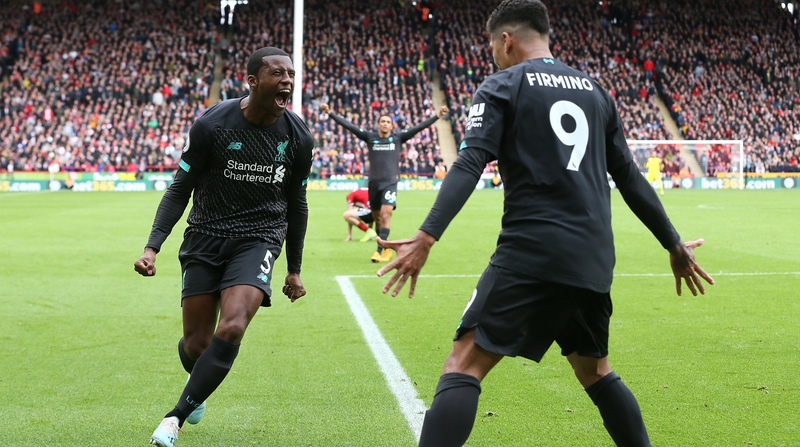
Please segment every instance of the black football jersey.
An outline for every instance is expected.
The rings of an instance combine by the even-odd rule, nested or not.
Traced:
[[[389,137],[383,138],[377,132],[367,131],[356,126],[338,115],[330,114],[331,118],[367,144],[370,164],[369,177],[370,181],[390,181],[399,179],[400,170],[399,166],[402,144],[424,129],[433,124],[439,118],[435,116],[406,131],[392,133]]]
[[[198,171],[199,175],[194,188],[193,206],[189,215],[187,232],[197,232],[222,237],[260,237],[278,246],[282,246],[287,230],[287,198],[291,190],[305,188],[310,170],[313,146],[313,139],[308,129],[298,116],[289,109],[271,126],[257,126],[246,120],[240,106],[240,97],[212,106],[193,124],[180,161],[180,168],[188,172]]]
[[[626,164],[632,159],[612,97],[587,75],[549,57],[529,60],[489,76],[479,88],[470,109],[463,146],[481,148],[496,157],[505,192],[502,227],[492,264],[545,280],[605,292],[609,292],[615,261],[607,170]]]

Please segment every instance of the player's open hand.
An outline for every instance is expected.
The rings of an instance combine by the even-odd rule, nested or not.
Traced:
[[[447,114],[449,111],[448,107],[446,106],[442,106],[436,115],[440,118]]]
[[[397,295],[410,277],[411,281],[408,297],[412,298],[414,294],[418,276],[427,259],[431,248],[436,241],[434,237],[420,229],[413,238],[395,241],[387,241],[377,238],[378,244],[386,249],[395,250],[397,254],[396,258],[378,271],[377,275],[381,277],[392,270],[397,269],[396,273],[388,280],[382,290],[385,295],[395,283],[397,284],[392,293],[393,298]]]
[[[306,291],[298,273],[287,273],[282,291],[288,297],[292,303],[298,299],[306,295]]]
[[[320,111],[323,113],[328,114],[330,113],[330,109],[328,105],[329,104],[321,104],[320,107]]]
[[[147,247],[144,252],[142,256],[134,263],[134,268],[136,272],[143,276],[154,276],[156,273],[155,261],[156,257],[156,252],[151,247]]]
[[[712,277],[702,269],[696,261],[694,255],[694,249],[700,246],[705,242],[702,238],[697,240],[686,242],[681,241],[674,247],[670,251],[670,264],[674,274],[676,283],[676,289],[678,296],[682,296],[681,283],[682,279],[695,297],[699,289],[700,294],[705,294],[705,288],[700,278],[704,279],[708,284],[713,285],[714,281]]]

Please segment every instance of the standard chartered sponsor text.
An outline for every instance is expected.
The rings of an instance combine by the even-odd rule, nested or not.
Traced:
[[[279,166],[275,171],[274,177],[273,172],[274,165],[271,164],[267,165],[242,163],[229,159],[223,173],[226,178],[237,181],[242,181],[256,183],[275,183],[282,182],[284,175],[285,167]]]
[[[382,144],[374,144],[373,146],[373,150],[376,151],[393,151],[397,148],[396,147],[394,143],[386,143]]]

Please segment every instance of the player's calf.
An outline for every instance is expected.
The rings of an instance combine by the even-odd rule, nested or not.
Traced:
[[[619,376],[612,371],[594,384],[584,389],[598,408],[607,431],[618,446],[635,447],[651,447],[647,431],[643,421],[639,405],[631,391],[621,380]]]

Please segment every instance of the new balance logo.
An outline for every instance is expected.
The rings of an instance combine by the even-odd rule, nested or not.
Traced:
[[[227,149],[230,150],[241,150],[242,148],[242,143],[240,142],[232,142],[228,145]]]
[[[278,155],[276,156],[274,161],[279,163],[283,163],[286,161],[285,158],[285,151],[289,143],[288,139],[287,141],[280,143],[277,147]]]

